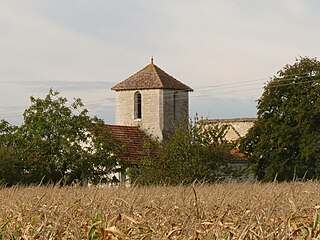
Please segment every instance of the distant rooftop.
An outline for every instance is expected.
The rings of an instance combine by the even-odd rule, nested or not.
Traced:
[[[223,138],[228,141],[234,141],[240,138],[245,136],[248,132],[254,125],[254,123],[256,120],[256,118],[236,118],[232,119],[218,119],[200,120],[198,124],[202,124],[204,126],[218,126],[223,132]]]
[[[223,123],[236,122],[252,122],[256,121],[256,118],[235,118],[231,119],[205,119],[199,121],[201,122],[205,122],[216,123],[225,122]]]
[[[161,69],[153,63],[153,59],[151,59],[151,63],[142,69],[125,80],[115,85],[110,89],[117,91],[132,90],[155,89],[169,89],[178,90],[193,91],[193,89],[179,81]]]

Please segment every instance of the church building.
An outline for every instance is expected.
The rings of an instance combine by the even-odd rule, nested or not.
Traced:
[[[159,141],[166,141],[177,126],[183,126],[187,127],[189,123],[189,92],[194,90],[178,80],[164,71],[154,64],[153,59],[151,59],[151,63],[123,81],[110,88],[116,92],[116,116],[115,125],[106,125],[112,136],[120,142],[124,147],[124,151],[116,156],[121,160],[131,164],[136,164],[143,158],[145,142],[152,138]],[[253,125],[254,119],[218,119],[214,120],[201,120],[203,125],[217,126],[224,131],[224,136],[227,141],[233,141],[245,135],[250,127]],[[230,165],[238,168],[242,168],[247,165],[243,157],[235,148],[235,161],[230,161]],[[126,175],[126,169],[121,169],[121,173],[114,176],[121,182],[129,181]]]
[[[134,164],[141,160],[145,142],[150,138],[161,141],[166,140],[175,127],[182,126],[188,126],[189,120],[189,92],[194,90],[188,86],[179,81],[161,69],[153,63],[153,59],[151,59],[151,63],[139,71],[128,78],[112,87],[112,90],[116,91],[116,118],[115,125],[111,125],[107,124],[106,127],[115,139],[121,142],[125,148],[123,152],[116,157],[126,162]]]
[[[139,71],[128,78],[112,87],[111,89],[116,91],[116,118],[115,125],[105,125],[113,137],[124,146],[124,151],[115,155],[121,160],[130,164],[137,164],[143,157],[143,151],[145,143],[151,138],[160,141],[166,140],[173,131],[175,127],[182,126],[188,126],[189,120],[189,92],[194,90],[188,86],[179,81],[161,69],[153,63],[153,59],[151,59],[151,63]],[[126,183],[129,181],[125,167],[123,170],[120,166],[116,173],[111,177],[122,183]]]
[[[172,133],[175,127],[182,125],[187,127],[189,119],[189,92],[194,90],[193,89],[179,81],[161,69],[153,63],[153,59],[151,59],[151,63],[125,80],[110,88],[116,92],[116,125],[123,126],[137,126],[149,136],[157,139],[161,141],[166,139],[170,133]]]

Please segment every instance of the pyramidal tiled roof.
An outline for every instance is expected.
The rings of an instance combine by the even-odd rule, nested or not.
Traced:
[[[180,90],[193,91],[193,89],[179,81],[167,73],[151,62],[151,63],[136,73],[125,80],[115,85],[111,89],[116,91],[131,90],[156,89],[171,89]]]

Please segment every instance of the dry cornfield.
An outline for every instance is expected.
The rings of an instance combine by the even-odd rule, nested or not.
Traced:
[[[149,239],[316,239],[320,238],[320,182],[294,182],[292,183],[225,183],[209,185],[205,184],[172,187],[166,186],[142,187],[65,187],[43,186],[2,188],[0,192],[1,209],[0,214],[0,239]]]

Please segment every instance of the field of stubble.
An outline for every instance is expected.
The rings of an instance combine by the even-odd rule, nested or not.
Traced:
[[[57,187],[47,186],[0,188],[0,239],[149,239],[318,239],[320,235],[320,183],[312,182],[302,183],[293,183],[239,183],[168,187],[161,186],[155,187],[119,187],[92,187],[88,188],[74,187]]]

